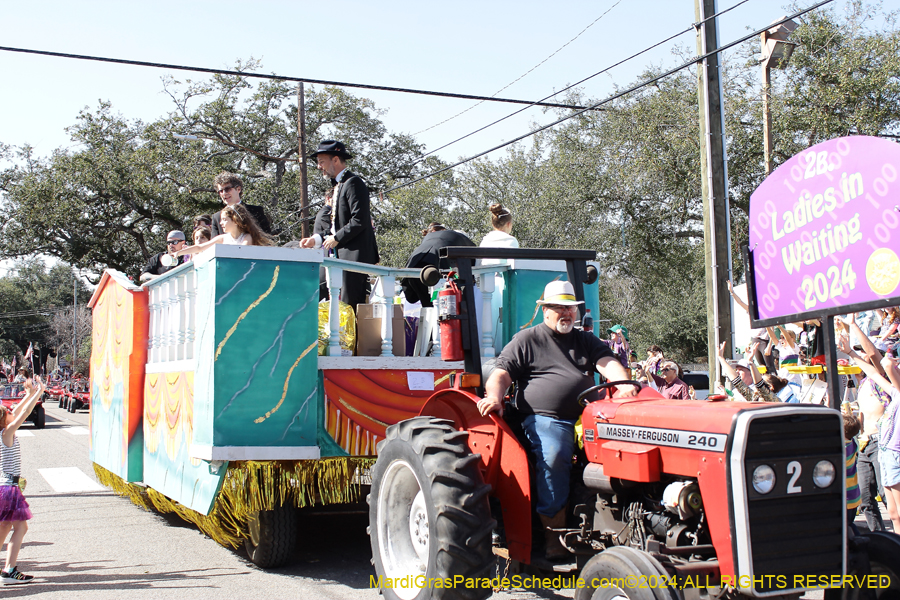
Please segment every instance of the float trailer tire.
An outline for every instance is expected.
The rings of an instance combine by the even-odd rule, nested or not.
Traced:
[[[262,511],[251,517],[248,527],[250,531],[250,538],[245,541],[245,548],[251,561],[260,568],[268,569],[282,566],[290,560],[296,548],[298,529],[297,509],[293,507],[280,507],[271,511]]]

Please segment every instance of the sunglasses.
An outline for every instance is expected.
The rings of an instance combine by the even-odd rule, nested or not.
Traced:
[[[675,371],[675,369],[667,367],[662,369],[661,368],[661,372]]]
[[[184,242],[184,240],[167,240],[166,244],[169,245],[176,245],[180,243]]]
[[[578,310],[576,306],[571,306],[559,305],[547,304],[546,307],[557,312],[566,312]]]

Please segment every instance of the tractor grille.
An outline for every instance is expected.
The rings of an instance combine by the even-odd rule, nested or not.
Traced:
[[[750,422],[744,460],[746,466],[745,481],[748,492],[748,514],[751,560],[755,591],[763,594],[802,586],[795,585],[795,576],[842,574],[845,530],[843,423],[838,413],[811,412],[807,414],[797,413],[756,418]],[[775,489],[767,495],[758,494],[752,487],[752,472],[759,464],[767,464],[776,471]],[[835,482],[825,490],[815,487],[812,476],[815,464],[824,459],[829,460],[836,468]]]

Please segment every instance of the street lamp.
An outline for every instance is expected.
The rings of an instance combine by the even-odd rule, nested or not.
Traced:
[[[796,29],[797,25],[793,20],[789,19],[761,33],[761,39],[763,87],[763,108],[764,116],[763,125],[764,147],[765,175],[771,174],[772,168],[772,160],[771,115],[769,99],[770,89],[770,72],[772,68],[785,69],[796,44],[787,41],[787,37]],[[775,21],[781,21],[783,18]]]

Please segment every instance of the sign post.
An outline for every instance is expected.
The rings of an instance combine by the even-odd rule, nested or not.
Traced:
[[[900,145],[880,138],[853,136],[822,142],[792,157],[767,178],[750,197],[749,244],[744,250],[751,324],[755,328],[816,318],[822,320],[831,404],[836,409],[840,402],[833,316],[900,304]]]

